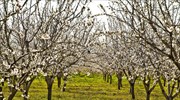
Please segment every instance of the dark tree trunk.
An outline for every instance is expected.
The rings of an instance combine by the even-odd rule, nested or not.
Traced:
[[[3,85],[1,86],[4,86],[4,82],[0,83]]]
[[[58,83],[58,88],[60,88],[61,84],[61,77],[57,77]]]
[[[24,100],[28,100],[27,96],[28,98],[28,90],[26,89],[24,93],[23,92],[24,98],[23,96]]]
[[[143,83],[146,93],[146,100],[150,100],[151,89],[150,88],[150,80],[149,75],[147,79],[145,78],[144,77]],[[147,83],[145,82],[148,81]],[[153,86],[152,89],[154,88]]]
[[[158,82],[161,89],[162,93],[166,99],[167,100],[169,99],[167,93],[166,93],[162,83],[160,79]]]
[[[24,98],[24,100],[28,100],[27,96],[28,98],[28,95],[29,89],[31,85],[35,78],[34,76],[32,79],[24,83],[24,90],[26,91],[23,92]]]
[[[0,87],[0,100],[3,100],[4,98],[3,92],[2,91],[2,87]]]
[[[109,83],[110,76],[109,78],[109,76],[111,75],[107,74],[106,77],[107,75],[107,83]]]
[[[106,81],[107,79],[107,73],[105,72],[103,72],[103,80]]]
[[[60,88],[61,84],[61,79],[63,75],[62,71],[61,73],[60,71],[57,76],[58,84],[58,88]]]
[[[52,96],[52,88],[54,80],[54,77],[52,76],[46,76],[45,78],[47,85],[48,93],[47,97],[48,95],[48,100],[51,100]]]
[[[64,92],[66,88],[67,83],[67,79],[68,75],[67,75],[63,77],[64,84],[63,85],[62,92]]]
[[[118,72],[117,74],[118,82],[118,89],[119,91],[121,86],[122,88],[122,72]]]
[[[180,86],[180,78],[177,83],[177,88],[179,88]]]
[[[162,85],[166,86],[166,80],[167,79],[163,78],[164,84]]]
[[[167,100],[173,100],[173,97],[172,96],[167,96],[169,97],[165,99]]]
[[[48,100],[51,100],[52,94],[52,84],[49,84],[48,87]]]
[[[122,86],[122,78],[118,78],[118,89],[119,91]]]
[[[12,100],[17,92],[17,90],[13,87],[12,89],[11,87],[11,92],[8,98],[8,100]]]
[[[151,94],[148,90],[146,93],[146,100],[150,100],[150,94]]]
[[[110,78],[109,81],[110,79],[110,84],[112,84],[112,75],[110,73],[109,78]]]
[[[134,82],[130,82],[130,92],[132,96],[132,100],[135,100],[135,96],[134,87],[135,83]]]

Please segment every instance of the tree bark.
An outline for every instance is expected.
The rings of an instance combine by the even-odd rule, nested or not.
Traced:
[[[150,100],[150,94],[151,94],[148,90],[146,93],[146,100]]]
[[[167,100],[168,100],[168,96],[167,93],[166,93],[161,81],[160,79],[158,82],[161,89],[162,93]]]
[[[122,79],[119,79],[118,77],[118,89],[119,91],[122,86]]]
[[[48,95],[48,100],[51,100],[52,96],[52,88],[54,80],[54,77],[52,76],[46,76],[45,78],[47,85],[48,93],[47,97]]]
[[[109,83],[109,78],[110,80],[109,74],[105,75],[107,76],[107,80],[106,78],[107,83]]]
[[[48,87],[48,100],[51,100],[52,94],[52,84],[49,84]]]
[[[67,79],[68,75],[66,75],[65,77],[64,75],[63,81],[64,79],[63,89],[62,87],[62,92],[64,92],[66,88],[67,83]]]
[[[103,72],[103,80],[106,81],[107,79],[107,73],[105,72]]]
[[[122,86],[122,73],[120,72],[117,73],[118,83],[118,89],[119,91]]]
[[[109,76],[110,84],[112,84],[112,75],[110,74]]]
[[[34,76],[32,79],[24,83],[24,88],[25,92],[23,93],[24,97],[24,100],[28,100],[27,96],[28,98],[29,89],[31,85],[35,78]]]
[[[177,88],[179,88],[180,86],[180,79],[178,80],[177,81]]]
[[[135,100],[135,96],[134,87],[135,83],[134,82],[130,82],[130,92],[132,96],[132,100]]]
[[[172,96],[168,96],[167,100],[173,100],[173,97]]]
[[[3,92],[2,91],[2,87],[0,87],[0,100],[3,100],[4,98]]]
[[[61,84],[61,77],[57,77],[58,83],[58,88],[60,88]]]
[[[8,100],[12,100],[17,92],[17,90],[13,87],[12,89],[11,87],[11,92],[8,98]]]
[[[58,88],[60,88],[61,84],[61,79],[63,75],[62,71],[61,73],[60,71],[57,76],[58,84]]]

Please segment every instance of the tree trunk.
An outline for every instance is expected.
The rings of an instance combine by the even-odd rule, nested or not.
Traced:
[[[122,88],[122,78],[118,78],[118,89],[119,91],[121,86]]]
[[[177,83],[177,88],[179,88],[180,86],[180,78]]]
[[[57,77],[58,83],[58,88],[60,88],[61,84],[61,77]]]
[[[161,89],[161,91],[165,98],[168,100],[168,96],[167,93],[166,93],[162,83],[160,79],[158,82]]]
[[[12,89],[11,87],[11,92],[8,98],[8,100],[12,100],[17,92],[17,90],[13,87]]]
[[[164,84],[162,85],[166,86],[166,80],[167,79],[163,78]]]
[[[58,84],[58,88],[60,88],[61,84],[61,79],[63,75],[62,71],[61,73],[60,71],[57,76]]]
[[[134,87],[135,83],[134,82],[130,82],[130,92],[132,96],[132,100],[136,100],[135,99]]]
[[[119,91],[121,86],[122,88],[122,72],[118,72],[117,74],[118,82],[118,89]]]
[[[110,80],[109,74],[105,75],[107,76],[107,83],[109,83],[109,78]]]
[[[66,75],[65,77],[64,75],[63,81],[64,79],[63,89],[62,87],[62,92],[64,92],[66,88],[67,83],[67,79],[68,75]]]
[[[23,99],[24,97],[24,100],[28,100],[28,89],[26,89],[23,94],[24,95]]]
[[[52,94],[52,86],[54,81],[54,77],[52,76],[46,76],[45,78],[47,85],[48,93],[47,97],[48,95],[48,100],[51,100]]]
[[[103,80],[106,81],[107,80],[107,76],[106,72],[103,72]]]
[[[48,87],[48,100],[51,100],[52,94],[52,84],[49,84]]]
[[[28,95],[29,89],[31,85],[35,78],[34,76],[32,79],[24,83],[24,88],[25,92],[23,93],[24,97],[24,100],[28,100]]]
[[[150,100],[150,94],[151,94],[148,90],[146,93],[146,100]]]
[[[109,76],[110,84],[112,84],[112,75],[110,74]]]
[[[167,96],[169,97],[165,99],[167,100],[173,100],[173,97],[172,96]]]
[[[2,91],[2,87],[0,87],[0,100],[3,100],[4,98],[3,92]]]

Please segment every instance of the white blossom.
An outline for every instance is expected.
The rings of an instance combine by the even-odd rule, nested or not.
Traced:
[[[43,73],[43,76],[47,76],[48,74],[47,73]]]
[[[41,39],[48,40],[52,37],[48,36],[50,35],[46,33],[47,34],[42,34],[41,37]]]
[[[173,32],[174,31],[174,27],[172,26],[170,27],[167,28],[167,29],[169,32]]]
[[[69,73],[64,73],[64,76],[67,76],[68,74]]]
[[[30,79],[32,78],[28,77],[27,76],[26,81],[30,81]]]
[[[90,76],[92,74],[89,72],[87,72],[87,76]]]
[[[4,82],[4,78],[3,77],[0,81],[0,83]]]

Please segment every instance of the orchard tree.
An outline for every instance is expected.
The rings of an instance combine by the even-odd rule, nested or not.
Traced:
[[[154,53],[163,59],[164,63],[166,63],[170,62],[171,67],[166,65],[166,69],[170,71],[172,67],[171,66],[175,65],[178,70],[180,69],[179,65],[179,14],[180,2],[178,1],[166,0],[131,0],[125,1],[121,0],[117,1],[117,0],[111,2],[113,4],[110,6],[110,10],[114,13],[110,14],[105,14],[107,15],[117,19],[120,22],[125,26],[130,28],[128,29],[132,31],[134,37],[141,42],[138,42],[146,48],[149,48],[152,52],[153,56],[155,54]],[[164,89],[162,87],[161,89],[163,93],[167,100],[171,100],[177,96],[176,94],[179,92],[177,87],[177,93],[175,93],[173,97],[172,95],[174,88],[174,83],[171,88],[171,94],[169,91],[169,94],[164,93]],[[167,74],[171,76],[173,74]],[[176,73],[176,77],[179,77]],[[170,80],[173,80],[173,78],[170,78]],[[161,82],[161,79],[160,81],[157,82]],[[160,72],[163,73],[165,72]]]
[[[3,14],[1,17],[2,21],[1,22],[1,50],[1,59],[2,63],[1,68],[1,82],[3,87],[5,81],[8,81],[8,85],[10,90],[10,93],[8,97],[9,100],[12,100],[18,90],[24,91],[22,90],[25,90],[21,86],[28,81],[25,80],[30,76],[31,70],[35,67],[32,62],[32,60],[37,58],[32,58],[33,53],[37,53],[34,51],[34,47],[31,45],[32,41],[37,33],[38,33],[38,29],[43,25],[37,23],[35,27],[35,21],[29,22],[33,15],[33,12],[37,11],[37,5],[39,4],[39,0],[33,3],[29,1],[31,0],[26,0],[23,2],[19,2],[18,0],[14,1],[7,0],[3,0],[1,4],[2,9],[1,12]],[[35,9],[32,11],[27,9],[30,9],[33,8]]]
[[[8,81],[8,85],[10,88],[10,94],[8,98],[9,100],[13,99],[13,98],[18,90],[22,91],[24,99],[27,99],[28,95],[28,91],[31,83],[38,74],[38,73],[42,74],[46,76],[46,81],[48,84],[53,82],[53,77],[57,75],[53,70],[58,70],[62,67],[60,63],[64,60],[70,59],[69,56],[72,56],[79,60],[79,54],[77,58],[76,58],[75,54],[80,52],[78,51],[70,51],[77,45],[82,45],[86,43],[89,32],[92,29],[87,27],[92,27],[92,21],[88,16],[87,21],[88,25],[83,23],[80,21],[85,20],[86,16],[82,16],[85,9],[86,3],[87,5],[88,0],[82,1],[83,0],[72,1],[74,0],[69,1],[65,0],[61,1],[57,1],[57,3],[54,1],[41,1],[42,5],[38,5],[40,1],[27,0],[23,2],[16,1],[4,0],[1,4],[3,9],[1,19],[1,33],[2,31],[1,38],[1,63],[2,61],[1,69],[1,82],[3,86],[4,81]],[[82,29],[78,29],[81,28],[77,25],[84,25]],[[57,46],[61,46],[59,47],[63,49],[58,50]],[[75,43],[78,39],[82,40],[76,43]],[[47,96],[49,100],[51,99],[51,96]],[[63,45],[68,48],[64,49]],[[76,62],[77,61],[73,61],[69,63]],[[49,72],[51,73],[47,73],[47,69]],[[51,75],[53,73],[56,75]],[[54,50],[54,52],[51,51]]]

